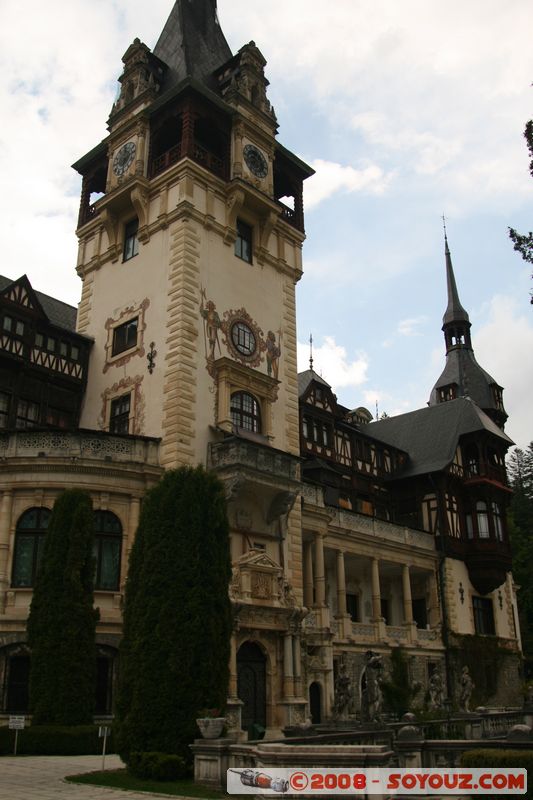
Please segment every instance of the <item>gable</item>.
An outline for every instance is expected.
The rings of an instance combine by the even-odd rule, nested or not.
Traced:
[[[30,311],[43,318],[48,319],[26,275],[14,281],[10,281],[8,285],[0,292],[0,297],[12,304],[18,306],[26,311]]]

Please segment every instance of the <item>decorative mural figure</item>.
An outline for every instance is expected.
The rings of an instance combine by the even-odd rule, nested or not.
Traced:
[[[438,710],[443,707],[444,695],[443,677],[438,669],[435,669],[430,678],[428,687],[429,695],[429,710]]]
[[[475,686],[469,672],[468,666],[463,666],[460,682],[460,695],[459,702],[461,710],[470,713],[470,702],[472,693]]]
[[[383,667],[381,655],[369,650],[366,654],[366,664],[363,671],[361,684],[362,688],[362,710],[366,719],[372,722],[379,721],[382,707],[383,699],[381,687],[381,676]]]
[[[220,346],[218,332],[221,326],[221,321],[214,302],[207,299],[205,289],[201,288],[201,294],[200,313],[204,320],[204,326],[207,346],[206,351],[206,357],[209,363],[215,361],[215,349],[217,345],[220,353]]]
[[[346,720],[348,717],[348,711],[352,698],[352,694],[351,681],[347,673],[345,664],[341,664],[340,669],[335,682],[334,699],[333,713],[336,718],[340,720]]]
[[[207,370],[211,376],[215,377],[214,364],[217,352],[222,353],[221,341],[231,357],[247,367],[258,368],[266,360],[267,374],[278,380],[282,332],[278,329],[278,339],[273,331],[269,330],[266,337],[260,327],[244,308],[227,310],[220,316],[213,301],[207,298],[205,288],[200,289],[200,314],[204,322],[205,355],[207,363]]]
[[[266,351],[267,371],[269,376],[273,375],[276,380],[278,379],[279,365],[279,360],[281,353],[281,333],[279,330],[278,332],[280,344],[276,344],[276,338],[274,332],[270,330],[267,334],[266,343]]]

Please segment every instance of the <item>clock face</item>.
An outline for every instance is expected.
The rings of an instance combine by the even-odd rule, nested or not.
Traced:
[[[252,174],[259,178],[265,178],[268,172],[268,164],[266,159],[262,152],[258,148],[250,144],[246,144],[243,150],[244,159]]]
[[[116,154],[113,161],[113,171],[115,175],[120,176],[124,174],[132,163],[135,156],[136,149],[136,145],[132,140],[123,145]]]

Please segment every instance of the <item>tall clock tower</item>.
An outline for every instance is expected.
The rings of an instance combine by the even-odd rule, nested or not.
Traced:
[[[299,450],[296,351],[295,286],[301,276],[304,233],[302,184],[313,171],[277,141],[277,120],[267,96],[264,56],[252,41],[233,56],[218,23],[215,0],[177,0],[153,52],[137,38],[124,53],[119,95],[108,120],[109,136],[74,165],[83,178],[78,230],[79,250],[77,269],[83,283],[77,330],[94,338],[81,426],[124,435],[160,437],[160,463],[165,468],[202,463],[217,471],[228,487],[234,573],[232,593],[241,610],[232,656],[232,696],[242,695],[240,663],[263,662],[262,674],[280,675],[265,682],[259,712],[244,697],[243,725],[258,723],[274,730],[302,719],[303,707],[298,642],[302,584],[298,454]],[[260,605],[262,635],[249,632]]]

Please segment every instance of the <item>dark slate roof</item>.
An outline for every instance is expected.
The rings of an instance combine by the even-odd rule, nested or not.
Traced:
[[[496,382],[477,362],[472,349],[464,347],[453,348],[447,355],[445,368],[433,388],[429,400],[430,406],[439,403],[438,389],[451,384],[457,384],[457,396],[470,398],[480,407],[484,409],[497,409],[495,398],[491,388]]]
[[[313,380],[331,390],[331,387],[326,381],[313,371],[310,369],[298,374],[298,391],[300,399],[303,396],[310,384]]]
[[[77,309],[70,305],[50,296],[36,290],[32,288],[40,304],[50,323],[64,329],[72,332],[76,332],[76,327]],[[16,281],[0,275],[0,292]]]
[[[169,67],[164,87],[166,89],[188,77],[192,77],[209,84],[212,73],[233,56],[218,22],[216,7],[216,0],[176,0],[173,8],[153,51],[155,55]]]
[[[460,321],[465,322],[469,322],[469,318],[468,314],[461,304],[459,300],[458,292],[455,279],[447,238],[445,235],[445,251],[448,297],[448,305],[443,318],[443,324]]]
[[[369,423],[364,430],[372,437],[409,453],[409,460],[404,470],[395,476],[401,478],[443,470],[452,462],[460,437],[470,433],[485,431],[497,437],[508,445],[513,445],[512,441],[475,403],[465,398],[460,398],[393,417]]]

